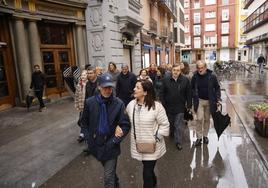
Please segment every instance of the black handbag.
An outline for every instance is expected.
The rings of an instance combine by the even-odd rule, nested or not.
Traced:
[[[187,110],[185,107],[184,118],[184,120],[188,121],[192,121],[193,119],[193,114],[191,110]]]

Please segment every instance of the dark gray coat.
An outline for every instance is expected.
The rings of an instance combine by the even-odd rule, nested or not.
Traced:
[[[187,108],[191,108],[192,104],[191,89],[190,80],[185,76],[181,74],[180,74],[176,82],[171,76],[165,77],[162,81],[162,86],[160,92],[160,99],[167,112],[168,113],[175,114],[180,113],[184,113],[186,107]]]

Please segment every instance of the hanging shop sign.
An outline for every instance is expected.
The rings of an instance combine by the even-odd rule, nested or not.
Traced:
[[[135,46],[135,41],[129,40],[125,37],[122,37],[121,41],[123,45],[130,46]]]

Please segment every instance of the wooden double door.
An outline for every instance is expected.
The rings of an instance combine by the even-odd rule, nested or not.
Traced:
[[[6,17],[4,16],[0,16],[0,107],[5,104],[13,106],[15,102],[15,83],[16,77],[14,69],[13,64],[11,53],[11,43],[9,34],[8,21]]]
[[[46,94],[51,94],[56,93],[60,94],[65,91],[66,91],[64,85],[63,72],[67,67],[71,66],[71,50],[69,49],[43,49],[41,50],[43,61],[44,71],[46,75],[47,79],[46,80]]]
[[[73,38],[72,27],[70,24],[42,22],[39,22],[38,26],[40,41],[41,53],[43,64],[43,68],[44,72],[47,76],[46,93],[47,95],[54,94],[61,94],[66,91],[64,86],[63,71],[68,67],[74,64]]]

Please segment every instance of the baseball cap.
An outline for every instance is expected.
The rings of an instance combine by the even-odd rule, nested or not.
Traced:
[[[101,75],[98,77],[99,86],[104,87],[115,87],[115,84],[113,83],[111,75],[107,73],[105,73]]]

